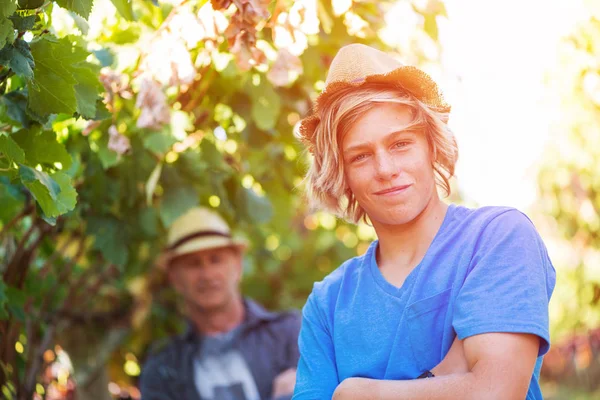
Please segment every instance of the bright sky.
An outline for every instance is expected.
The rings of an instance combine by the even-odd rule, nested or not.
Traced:
[[[463,194],[480,205],[507,205],[526,210],[535,199],[535,165],[548,139],[553,120],[558,119],[557,96],[544,86],[545,73],[555,64],[557,44],[561,36],[568,33],[583,12],[578,0],[506,0],[501,2],[488,0],[445,0],[449,18],[440,27],[440,38],[443,48],[442,60],[444,77],[441,83],[447,99],[453,106],[450,123],[458,139],[460,152],[456,175]]]

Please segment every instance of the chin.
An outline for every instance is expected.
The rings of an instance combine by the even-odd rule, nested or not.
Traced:
[[[409,223],[418,217],[423,210],[423,208],[413,206],[411,205],[403,204],[392,207],[382,207],[371,213],[367,213],[373,222],[385,225],[404,225]]]
[[[201,299],[197,299],[196,303],[199,308],[206,310],[218,309],[224,307],[228,303],[228,299],[224,296],[220,296],[214,295],[216,296],[204,297]]]

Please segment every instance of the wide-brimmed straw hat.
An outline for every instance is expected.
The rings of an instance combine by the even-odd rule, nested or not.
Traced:
[[[203,250],[233,246],[244,250],[247,246],[247,242],[241,238],[232,236],[230,228],[225,220],[215,212],[205,207],[196,207],[191,209],[174,221],[169,230],[167,240],[167,248],[164,254],[165,258],[162,267],[166,267],[169,261],[174,257]]]
[[[450,106],[446,103],[438,86],[428,74],[413,66],[406,66],[388,54],[368,46],[360,44],[351,44],[341,48],[332,61],[326,80],[324,90],[317,98],[310,114],[301,120],[299,130],[300,138],[310,151],[314,152],[315,131],[321,119],[320,115],[324,106],[333,95],[343,89],[351,87],[358,87],[366,83],[384,83],[402,90],[413,96],[429,107],[437,111],[446,113],[450,111]]]

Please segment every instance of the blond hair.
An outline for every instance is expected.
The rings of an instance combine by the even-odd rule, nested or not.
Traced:
[[[421,127],[425,129],[432,156],[436,182],[449,196],[451,191],[449,181],[454,174],[455,166],[458,156],[458,147],[454,136],[447,124],[449,114],[436,111],[402,90],[383,84],[366,84],[359,87],[350,87],[336,93],[320,110],[320,120],[315,130],[312,157],[306,177],[307,195],[312,207],[333,213],[342,218],[354,223],[362,219],[367,220],[366,213],[358,203],[345,181],[341,144],[344,136],[358,119],[378,103],[384,102],[401,104],[407,106],[412,110],[413,120],[407,129]]]

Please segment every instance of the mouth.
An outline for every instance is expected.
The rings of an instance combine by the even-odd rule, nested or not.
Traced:
[[[208,292],[217,291],[221,289],[221,285],[215,284],[207,284],[203,285],[199,285],[197,286],[197,290],[201,292]]]
[[[375,195],[386,196],[391,196],[399,194],[403,192],[411,186],[410,184],[406,185],[397,186],[380,191],[374,193]]]

